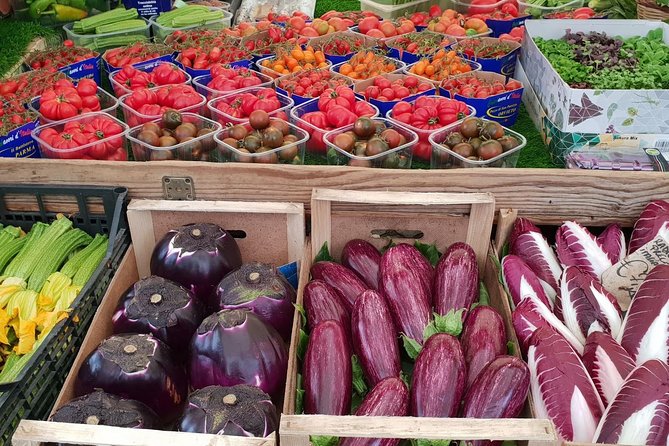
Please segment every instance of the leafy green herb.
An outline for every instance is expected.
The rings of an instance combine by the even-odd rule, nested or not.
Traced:
[[[305,356],[308,345],[309,337],[306,332],[302,329],[300,329],[299,333],[299,337],[297,349],[297,353],[298,359],[303,360],[304,356]]]
[[[368,389],[366,384],[364,380],[364,374],[360,363],[358,358],[355,354],[351,356],[352,368],[352,374],[353,376],[352,383],[354,391],[359,395],[363,396],[367,393]]]
[[[432,266],[435,266],[439,260],[441,254],[438,250],[435,244],[425,244],[418,241],[414,241],[414,247],[419,250],[424,257],[430,262]]]
[[[328,245],[326,241],[317,254],[314,260],[314,263],[321,261],[334,261],[329,251]]]
[[[310,441],[313,446],[336,446],[339,441],[339,437],[329,436],[310,436]]]

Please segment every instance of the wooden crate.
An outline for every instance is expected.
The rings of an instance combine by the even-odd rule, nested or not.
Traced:
[[[304,166],[172,161],[150,162],[98,162],[86,160],[14,159],[0,157],[0,169],[5,183],[39,183],[81,185],[123,185],[128,187],[130,198],[163,199],[163,176],[191,177],[197,200],[281,201],[302,202],[308,209],[312,188],[319,188],[427,192],[494,192],[498,208],[515,208],[523,215],[532,215],[539,223],[554,224],[566,219],[575,219],[585,224],[605,224],[613,222],[633,222],[650,198],[669,199],[669,182],[664,172],[622,172],[557,169],[513,169],[503,168],[432,170],[404,169],[377,169],[342,166]]]
[[[121,295],[141,277],[149,275],[148,260],[156,240],[173,227],[194,222],[210,222],[218,224],[225,228],[246,232],[248,238],[237,241],[244,261],[261,260],[279,265],[300,260],[305,251],[304,212],[302,204],[283,203],[171,202],[141,200],[131,202],[128,207],[128,218],[131,228],[131,236],[137,243],[128,251],[115,276],[96,314],[54,407],[54,411],[75,397],[74,384],[80,367],[85,359],[99,344],[113,332],[112,317]],[[65,444],[88,445],[143,446],[161,446],[168,443],[187,446],[274,446],[276,442],[276,433],[266,438],[253,438],[118,428],[106,426],[93,426],[23,420],[12,438],[13,446],[36,446],[47,442]],[[251,237],[262,237],[260,241],[254,241]],[[272,227],[273,232],[262,232]],[[139,262],[147,262],[143,268]]]
[[[475,244],[483,280],[489,292],[491,305],[503,314],[509,314],[508,301],[502,297],[502,291],[488,249],[494,209],[494,198],[488,194],[441,194],[348,192],[316,189],[313,193],[312,206],[312,253],[303,259],[297,302],[303,304],[304,287],[308,281],[313,254],[319,250],[323,242],[328,241],[333,257],[338,258],[344,241],[356,238],[365,239],[380,247],[383,242],[369,234],[372,229],[414,230],[423,232],[423,243],[437,242],[441,251],[449,244],[459,240],[483,241]],[[295,318],[288,370],[288,376],[279,436],[283,446],[308,446],[310,435],[396,438],[472,440],[479,439],[527,441],[532,444],[559,445],[553,425],[549,421],[528,418],[491,420],[452,418],[376,417],[305,415],[295,413],[295,393],[299,366],[297,356],[297,335],[301,327],[301,318]],[[509,320],[505,320],[507,334],[513,334]],[[512,342],[516,337],[508,337]]]
[[[517,210],[513,209],[501,209],[497,219],[497,228],[495,236],[494,245],[491,255],[501,260],[499,253],[507,242],[516,220],[519,216]],[[510,330],[510,335],[518,345],[517,337],[511,321],[512,315],[512,306],[511,308],[512,299],[504,286],[500,284],[500,292],[505,304],[499,308],[504,311],[503,316],[505,321],[508,321],[507,330]],[[590,443],[562,442],[563,446],[621,446],[601,443]],[[528,403],[526,409],[529,414],[532,418],[536,418],[533,403],[533,396],[531,392],[528,395]],[[501,271],[499,271],[499,263],[494,262],[493,268],[496,275],[501,278]],[[537,221],[531,217],[526,217],[533,221]]]

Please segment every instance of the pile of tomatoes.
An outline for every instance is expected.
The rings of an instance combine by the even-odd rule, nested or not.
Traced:
[[[245,48],[254,56],[261,56],[271,54],[272,48],[282,44],[290,43],[295,44],[297,43],[293,29],[288,29],[278,26],[272,25],[265,31],[267,32],[246,39],[244,43]]]
[[[472,60],[475,60],[479,58],[486,59],[495,59],[503,57],[507,55],[515,49],[512,45],[514,45],[504,41],[491,41],[478,38],[474,38],[461,41],[454,48],[457,52],[457,53]]]
[[[434,33],[414,32],[399,36],[386,44],[389,48],[393,48],[413,54],[420,54],[425,55],[433,53],[440,48],[444,48],[452,44],[453,42],[450,38]]]
[[[217,121],[223,125],[242,123],[249,118],[252,113],[257,110],[263,110],[271,116],[286,120],[287,114],[281,109],[293,103],[292,101],[288,104],[282,102],[274,89],[270,88],[259,87],[246,90],[238,94],[222,96],[210,102],[209,107]]]
[[[337,72],[355,80],[363,80],[372,78],[383,74],[395,72],[401,68],[401,65],[397,62],[373,51],[363,51],[354,54],[349,61],[340,65]]]
[[[41,152],[48,158],[71,159],[87,159],[117,161],[127,161],[127,155],[122,134],[125,130],[120,124],[106,114],[92,114],[67,122],[61,126],[48,127],[39,132],[38,138],[44,143],[40,143]]]
[[[198,112],[197,106],[206,102],[205,97],[196,92],[190,85],[168,85],[150,89],[144,88],[136,90],[120,99],[121,103],[124,108],[126,122],[132,127],[145,123],[161,116],[169,109],[173,109],[179,111],[193,111]]]
[[[188,82],[188,75],[181,69],[177,66],[171,63],[160,63],[150,72],[143,71],[128,65],[122,69],[110,75],[115,94],[119,97],[134,90],[145,88],[152,88],[157,86],[182,84]]]
[[[121,68],[127,65],[132,65],[136,64],[170,54],[174,51],[166,45],[140,42],[128,46],[111,49],[106,51],[102,57],[112,68]]]
[[[408,126],[418,134],[420,140],[413,148],[413,155],[423,160],[430,160],[432,151],[431,144],[428,139],[432,132],[463,119],[470,114],[470,110],[464,102],[447,98],[431,96],[422,96],[411,102],[400,101],[393,107],[389,116],[391,120]]]
[[[44,70],[38,70],[36,71],[30,71],[17,76],[0,81],[0,102],[7,102],[16,101],[22,105],[39,95],[48,87],[60,79],[65,79],[66,77],[63,73]]]
[[[49,49],[32,53],[26,63],[34,70],[47,69],[54,71],[74,63],[81,62],[98,56],[98,53],[92,51],[86,48],[80,47],[72,47],[64,46],[59,48]]]
[[[325,153],[325,145],[323,139],[324,134],[328,131],[349,125],[354,123],[358,117],[375,117],[379,111],[365,101],[358,100],[351,88],[344,86],[339,86],[334,89],[328,89],[321,94],[317,102],[317,110],[304,113],[299,117],[298,126],[308,132],[310,136],[307,146],[311,151]]]
[[[363,92],[365,99],[374,99],[385,102],[402,100],[407,97],[430,90],[434,88],[431,83],[419,80],[416,76],[404,76],[392,81],[382,75],[373,79],[373,84],[367,87]]]
[[[485,21],[479,18],[468,18],[451,9],[445,9],[439,17],[431,19],[428,25],[428,30],[439,33],[442,33],[451,36],[462,37],[479,35],[488,33],[489,29]]]
[[[39,113],[46,122],[53,121],[58,121],[74,117],[80,114],[101,111],[100,100],[98,96],[98,85],[91,79],[81,79],[76,86],[69,79],[59,79],[52,87],[45,90],[39,98]]]
[[[246,49],[235,45],[228,45],[224,46],[192,47],[183,50],[179,55],[176,60],[185,67],[191,68],[197,70],[208,70],[212,65],[221,63],[226,64],[248,59],[250,55]]]
[[[388,38],[416,31],[415,25],[411,20],[405,19],[401,19],[397,22],[393,22],[389,20],[380,20],[375,17],[367,17],[358,23],[358,28],[359,32],[370,37],[382,39]]]
[[[514,79],[510,79],[505,83],[501,81],[490,82],[480,78],[475,75],[452,78],[442,82],[441,88],[448,91],[452,96],[456,94],[464,97],[481,99],[496,95],[504,92],[517,90],[522,88],[522,84]]]
[[[262,74],[244,67],[231,67],[220,64],[216,64],[211,67],[211,77],[206,87],[216,93],[224,93],[261,85],[267,81],[261,78]]]
[[[304,70],[306,71],[318,68],[326,68],[330,66],[326,61],[324,53],[320,50],[316,50],[310,45],[303,50],[298,44],[295,47],[289,50],[278,51],[278,54],[274,57],[269,57],[262,60],[261,66],[266,69],[266,73],[274,78]]]
[[[448,51],[441,49],[430,58],[425,58],[414,64],[410,67],[409,71],[413,74],[435,81],[440,81],[451,76],[467,73],[473,70],[471,64],[466,60],[458,56],[456,52],[452,50]]]
[[[343,56],[369,48],[364,38],[349,34],[344,34],[340,33],[334,35],[323,42],[313,45],[322,51],[326,56]]]
[[[319,97],[326,89],[334,89],[341,85],[349,87],[352,82],[327,70],[320,69],[318,70],[298,72],[298,73],[280,78],[276,82],[276,86],[286,91],[291,95],[296,95],[301,97],[312,98]]]

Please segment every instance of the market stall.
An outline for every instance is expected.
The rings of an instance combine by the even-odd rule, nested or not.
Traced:
[[[666,444],[669,432],[665,408],[669,406],[669,293],[669,183],[667,179],[669,28],[661,21],[635,20],[637,4],[627,1],[502,0],[383,2],[295,4],[206,0],[172,2],[12,1],[17,20],[0,19],[0,34],[17,32],[0,64],[0,295],[0,444],[160,445],[168,441],[186,445],[373,445],[521,442],[531,444]]]

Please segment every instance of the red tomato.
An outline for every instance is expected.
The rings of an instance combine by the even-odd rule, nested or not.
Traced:
[[[420,139],[412,148],[413,154],[414,156],[419,158],[423,160],[429,161],[431,158],[432,148],[430,142],[425,140]]]
[[[72,92],[68,91],[61,94],[50,93],[45,96],[40,97],[40,113],[46,118],[50,120],[61,120],[76,116],[82,107],[82,100],[75,90]]]
[[[187,78],[186,74],[179,68],[175,65],[167,63],[161,63],[151,73],[152,80],[155,85],[162,85],[181,84],[186,82]]]
[[[392,115],[396,117],[399,115],[403,114],[408,113],[410,114],[413,110],[413,108],[411,104],[407,102],[401,101],[394,105],[392,109]]]
[[[94,80],[90,79],[81,79],[78,83],[76,88],[78,93],[81,97],[94,96],[97,94],[97,85]]]
[[[358,116],[354,113],[348,108],[337,104],[333,104],[328,107],[326,112],[327,122],[332,126],[336,128],[342,127],[353,124],[356,120]]]
[[[403,87],[397,87],[395,90],[395,98],[398,99],[405,98],[409,96],[410,96],[411,92],[410,91],[407,87],[401,86]]]

